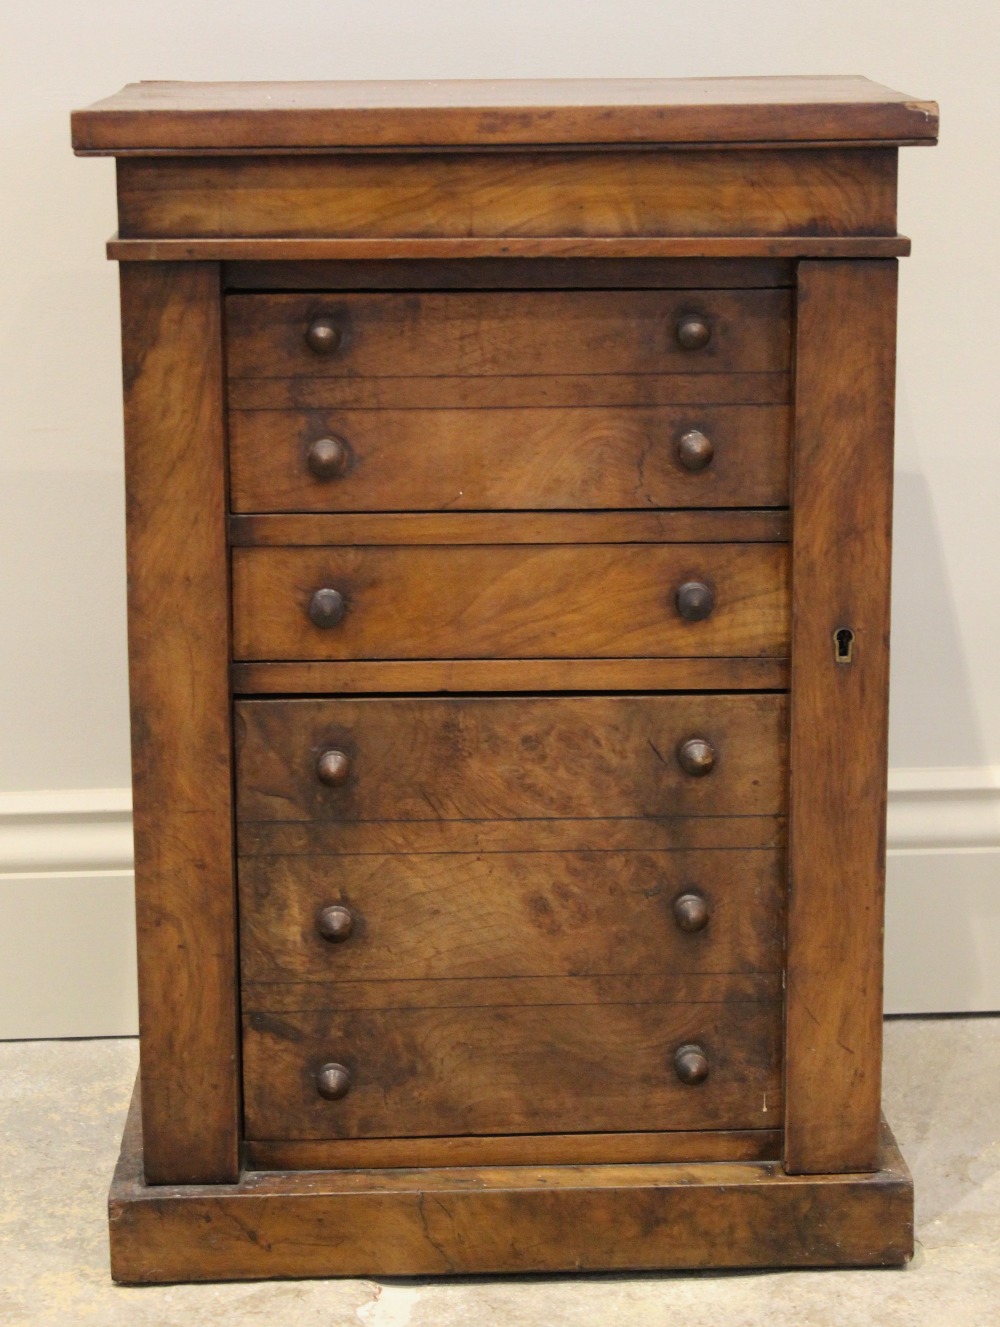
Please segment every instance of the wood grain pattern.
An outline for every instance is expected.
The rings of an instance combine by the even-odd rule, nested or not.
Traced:
[[[242,660],[671,656],[784,657],[788,650],[787,549],[775,544],[668,544],[660,545],[522,545],[289,548],[236,548],[232,554],[234,659]],[[308,614],[312,595],[325,586],[340,592],[348,605],[343,619],[333,628],[316,627]],[[691,581],[711,587],[715,606],[705,619],[691,622],[680,615],[675,600],[679,587]]]
[[[784,811],[786,703],[782,695],[368,699],[239,701],[236,705],[238,815],[240,819],[364,821],[602,818],[683,815],[770,815]],[[709,776],[694,778],[682,772],[675,756],[678,745],[694,735],[711,741],[717,752],[717,766]],[[318,754],[329,747],[349,754],[353,774],[344,785],[331,788],[319,782],[314,768]]]
[[[244,982],[381,980],[631,974],[778,971],[783,957],[784,861],[778,853],[755,851],[534,853],[247,857],[239,863],[241,972]],[[676,898],[694,889],[706,900],[710,922],[701,932],[680,930],[671,909]],[[350,939],[336,944],[324,939],[316,924],[320,910],[333,904],[347,906],[354,920]]]
[[[665,971],[652,976],[615,974],[562,977],[493,977],[285,982],[248,982],[243,984],[243,1016],[327,1013],[444,1011],[449,1019],[475,1008],[517,1009],[542,1007],[563,1010],[562,1017],[573,1018],[577,1006],[674,1004],[685,1005],[778,1002],[781,996],[781,973],[669,973]]]
[[[769,543],[789,541],[790,520],[787,510],[680,510],[664,511],[565,511],[484,513],[480,512],[297,513],[230,517],[230,544],[239,547],[324,547],[328,546],[554,544]]]
[[[275,291],[301,289],[317,291],[388,289],[392,290],[559,289],[683,289],[795,287],[795,263],[780,259],[667,259],[535,258],[502,257],[496,258],[370,261],[360,264],[356,261],[233,261],[223,264],[223,284],[231,292],[256,290]]]
[[[245,1127],[249,1138],[378,1137],[408,1135],[764,1127],[780,1116],[780,1001],[702,1004],[612,1003],[455,1008],[251,1013],[244,1020]],[[704,1045],[713,1065],[709,1078],[695,1089],[679,1082],[671,1063],[675,1048],[690,1041]],[[317,1094],[314,1074],[329,1059],[347,1065],[353,1077],[349,1093],[339,1101],[326,1101]]]
[[[791,411],[777,406],[678,406],[653,408],[515,408],[504,410],[452,410],[230,411],[229,420],[232,508],[239,512],[279,512],[653,508],[780,507],[787,505]],[[318,480],[308,465],[308,449],[316,440],[333,436],[345,440],[351,454],[347,473],[333,480]],[[679,440],[692,429],[708,436],[715,452],[705,470],[686,470],[678,455]]]
[[[239,1173],[239,1091],[237,1063],[235,885],[232,848],[231,747],[227,666],[229,645],[219,270],[213,264],[122,268],[122,324],[125,394],[125,454],[128,520],[129,649],[142,1076],[144,1084],[145,1174],[151,1183],[233,1181]]]
[[[485,692],[519,693],[559,690],[582,691],[740,691],[787,690],[789,677],[788,659],[701,659],[555,660],[444,660],[277,662],[235,663],[230,670],[234,694],[245,696],[273,694],[294,695],[437,692],[450,693]]]
[[[258,151],[263,147],[316,148],[363,146],[677,142],[909,140],[934,142],[937,134],[937,107],[860,77],[791,77],[787,78],[485,80],[193,83],[152,81],[129,85],[113,96],[72,114],[73,148],[79,153],[171,150]]]
[[[778,1129],[710,1130],[548,1135],[508,1135],[389,1139],[253,1140],[244,1145],[248,1170],[339,1170],[358,1167],[379,1169],[433,1165],[454,1166],[515,1165],[532,1166],[724,1161],[735,1162],[780,1160],[782,1134]]]
[[[383,293],[305,293],[228,295],[226,299],[227,372],[230,378],[315,377],[477,376],[777,372],[789,367],[791,300],[786,289],[746,291],[636,291]],[[329,316],[342,331],[342,349],[319,356],[308,348],[304,336],[312,320]],[[676,324],[689,313],[705,318],[712,335],[704,349],[684,350],[676,340]]]
[[[785,817],[752,815],[672,816],[633,818],[535,819],[470,821],[440,820],[363,822],[325,821],[244,821],[237,826],[240,856],[330,856],[340,854],[546,852],[643,852],[783,848],[788,840]]]
[[[901,234],[870,236],[744,236],[592,237],[398,238],[196,238],[134,239],[113,237],[106,245],[107,258],[120,261],[226,261],[246,266],[290,265],[296,263],[399,262],[428,259],[438,262],[530,261],[583,259],[596,264],[616,260],[638,265],[645,259],[667,261],[690,259],[707,261],[824,258],[902,257],[911,254],[911,240]],[[278,289],[303,284],[278,280]],[[633,278],[622,285],[648,285]],[[732,284],[751,285],[755,282],[745,279]]]
[[[431,378],[264,378],[230,379],[226,390],[231,409],[267,410],[388,409],[499,409],[545,407],[635,407],[688,404],[700,407],[715,404],[788,404],[791,400],[791,379],[786,372],[713,374],[681,373],[608,374],[604,373],[473,377],[438,376]]]
[[[905,1262],[913,1252],[913,1183],[887,1126],[883,1126],[880,1170],[872,1175],[788,1176],[776,1162],[576,1165],[414,1168],[297,1173],[245,1173],[238,1185],[149,1187],[143,1183],[140,1111],[137,1096],[129,1115],[109,1202],[112,1276],[125,1283],[343,1275],[355,1276],[726,1267],[895,1265]]]
[[[895,263],[803,265],[800,271],[794,512],[790,895],[788,951],[786,1167],[794,1173],[876,1169],[881,1078],[882,948],[887,760],[888,649],[896,274]],[[852,663],[835,663],[833,634],[843,626],[856,633]]]
[[[854,148],[843,150],[726,151],[553,152],[315,155],[306,157],[258,156],[226,161],[192,157],[124,159],[118,163],[118,228],[122,238],[274,237],[327,239],[541,237],[658,237],[895,234],[896,148]]]

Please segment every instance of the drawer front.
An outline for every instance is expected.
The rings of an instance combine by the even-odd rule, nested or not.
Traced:
[[[233,650],[238,660],[616,657],[786,657],[789,631],[787,545],[666,544],[662,545],[567,545],[293,548],[238,548],[233,550]],[[709,587],[712,610],[701,620],[685,619],[677,597],[682,586],[692,583]],[[311,616],[316,593],[335,590],[342,600],[342,616],[331,626],[318,626]]]
[[[231,378],[317,377],[484,376],[500,375],[779,372],[788,369],[791,353],[791,291],[782,289],[730,291],[632,291],[346,294],[257,294],[229,296],[226,301],[227,370]],[[691,319],[707,328],[708,340],[689,349],[683,343]],[[320,354],[306,340],[323,324],[328,328]]]
[[[727,406],[681,405],[656,407],[230,411],[229,424],[232,505],[237,512],[574,509],[785,506],[788,502],[790,411],[784,406],[750,405]]]
[[[772,1127],[780,1117],[780,1000],[753,1002],[506,1005],[450,1008],[340,1009],[247,1013],[244,1022],[244,1101],[247,1138],[258,1140],[328,1138]],[[707,1080],[694,1085],[679,1081],[673,1060],[679,1047],[694,1043],[703,1049],[710,1065]],[[325,1064],[341,1064],[351,1077],[347,1094],[333,1101],[319,1095],[316,1075]]]
[[[242,701],[236,704],[238,814],[241,820],[422,821],[697,816],[781,815],[786,801],[787,700],[782,694],[491,698],[435,698]],[[689,773],[691,751],[686,742],[705,741],[708,773]],[[328,773],[345,776],[336,784],[322,782],[318,770],[322,755],[343,752],[344,760],[327,761]]]
[[[244,982],[321,982],[494,978],[614,974],[721,973],[780,970],[782,953],[783,855],[774,851],[715,851],[685,852],[529,852],[393,854],[242,858],[239,864],[241,963]]]

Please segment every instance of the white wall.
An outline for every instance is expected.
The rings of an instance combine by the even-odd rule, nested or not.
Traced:
[[[914,256],[902,265],[892,738],[896,854],[890,864],[889,993],[893,1008],[1000,1008],[1000,802],[993,769],[1000,766],[1000,688],[996,685],[1000,590],[996,501],[1000,480],[995,386],[1000,362],[1000,269],[993,255],[1000,197],[1000,7],[995,0],[762,0],[604,0],[287,0],[279,6],[259,0],[77,0],[4,0],[0,13],[0,567],[0,794],[52,790],[49,799],[0,798],[0,931],[12,956],[0,994],[0,1035],[118,1031],[131,1027],[130,959],[120,957],[129,923],[128,856],[107,844],[127,838],[120,791],[128,782],[116,277],[101,251],[115,225],[112,162],[70,156],[67,112],[137,79],[544,77],[860,73],[942,104],[942,145],[901,154],[901,229],[915,237]],[[59,992],[44,1007],[32,992],[56,973]],[[97,790],[74,802],[67,790]]]

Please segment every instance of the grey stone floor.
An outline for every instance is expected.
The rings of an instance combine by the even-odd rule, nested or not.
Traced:
[[[294,1324],[298,1327],[448,1327],[456,1323],[480,1327],[576,1327],[623,1322],[632,1327],[750,1327],[817,1327],[828,1325],[971,1327],[1000,1322],[1000,1018],[892,1020],[886,1026],[885,1107],[916,1182],[918,1254],[906,1270],[459,1279],[439,1281],[316,1281],[134,1288],[117,1288],[109,1279],[105,1230],[105,1197],[136,1068],[137,1046],[130,1040],[0,1043],[0,1325],[168,1327],[173,1324]]]

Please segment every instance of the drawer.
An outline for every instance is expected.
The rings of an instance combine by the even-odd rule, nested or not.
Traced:
[[[780,1120],[781,1002],[772,996],[758,1001],[578,1003],[568,993],[565,1003],[455,1007],[301,1009],[293,1012],[256,1011],[245,1014],[243,1054],[246,1133],[249,1139],[304,1139],[772,1127]],[[673,1060],[678,1049],[688,1043],[701,1046],[710,1064],[707,1080],[693,1085],[679,1081]],[[325,1064],[343,1065],[351,1080],[345,1096],[333,1101],[319,1095],[316,1075]]]
[[[250,700],[236,703],[237,809],[240,820],[422,821],[701,816],[770,816],[784,813],[786,798],[787,697],[779,694],[709,695],[661,695]],[[705,742],[705,773],[692,773],[688,741]],[[344,777],[334,785],[320,780],[321,757],[330,751],[343,756],[321,762],[329,777]]]
[[[238,867],[242,974],[244,982],[328,982],[571,976],[594,974],[722,973],[781,970],[784,887],[783,854],[772,851],[709,850],[688,852],[558,852],[424,853],[242,857]]]
[[[322,410],[232,410],[229,415],[231,501],[237,512],[599,509],[785,506],[789,498],[790,410],[782,405],[685,405],[646,407],[618,406],[565,408]]]
[[[226,369],[231,378],[456,376],[777,372],[788,370],[791,353],[791,293],[788,289],[570,291],[347,294],[302,293],[230,295],[226,300]],[[707,328],[707,342],[685,349],[683,328],[693,320]],[[323,349],[318,354],[306,339],[327,328]]]
[[[233,549],[233,651],[237,660],[308,660],[458,658],[693,657],[786,657],[789,637],[788,548],[781,544],[695,544],[619,545],[572,545],[241,548]],[[711,611],[698,621],[684,618],[678,594],[689,582],[709,587]],[[332,625],[317,625],[313,619],[324,592],[336,591],[337,615]]]

